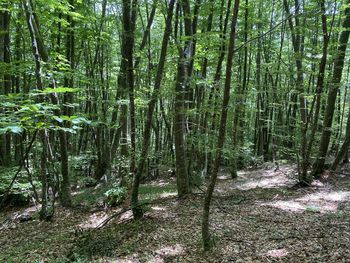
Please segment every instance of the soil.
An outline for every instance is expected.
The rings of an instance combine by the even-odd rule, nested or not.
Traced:
[[[11,209],[0,214],[0,262],[158,262],[336,262],[350,262],[350,191],[349,167],[337,174],[325,173],[322,179],[305,188],[296,188],[296,166],[284,165],[278,168],[270,167],[254,170],[239,171],[237,179],[231,179],[224,169],[220,172],[211,209],[210,226],[213,235],[214,249],[209,252],[204,252],[201,245],[201,222],[203,195],[200,189],[194,194],[185,199],[178,199],[169,185],[175,184],[174,179],[156,181],[152,186],[165,187],[166,191],[157,195],[150,205],[142,220],[134,221],[130,212],[119,213],[123,208],[106,209],[82,206],[70,210],[57,207],[55,216],[51,222],[39,221],[35,207],[23,209]],[[24,213],[32,215],[28,221],[23,222],[15,218]],[[121,215],[113,218],[101,228],[97,229],[108,218],[116,213]]]

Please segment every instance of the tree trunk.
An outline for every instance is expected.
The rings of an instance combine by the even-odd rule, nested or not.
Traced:
[[[177,0],[171,0],[169,4],[168,11],[162,45],[161,52],[158,65],[157,74],[156,73],[154,88],[152,93],[151,98],[148,104],[147,118],[145,124],[143,137],[143,141],[141,155],[137,167],[137,171],[134,177],[132,191],[131,202],[133,209],[133,214],[136,219],[141,217],[143,213],[142,208],[138,206],[138,191],[140,182],[143,172],[146,160],[147,160],[151,134],[151,128],[154,110],[156,105],[159,93],[160,93],[161,83],[163,76],[164,67],[166,59],[167,50],[169,39],[171,32],[171,27],[174,8],[175,2]]]
[[[343,160],[347,153],[349,149],[350,143],[350,110],[349,110],[347,122],[346,132],[345,136],[345,140],[342,145],[333,163],[331,168],[332,170],[336,170],[339,163]]]
[[[344,64],[345,55],[349,38],[350,30],[350,1],[347,1],[345,12],[345,18],[343,24],[343,30],[339,36],[338,47],[336,57],[334,61],[333,70],[333,74],[328,93],[326,108],[324,117],[323,128],[322,134],[319,147],[317,159],[314,165],[312,173],[313,176],[316,177],[320,176],[324,169],[325,160],[328,149],[331,136],[332,130],[333,117],[335,109],[335,105],[342,75]]]
[[[307,173],[308,164],[307,161],[307,131],[308,121],[307,100],[304,95],[304,77],[303,62],[302,58],[303,54],[304,38],[301,34],[300,29],[300,24],[298,16],[299,12],[300,6],[299,0],[295,0],[295,25],[293,22],[292,17],[291,17],[287,0],[283,1],[285,10],[288,16],[288,21],[290,29],[292,36],[292,40],[293,48],[295,55],[295,60],[297,75],[296,85],[296,89],[298,93],[299,103],[299,110],[301,119],[300,128],[301,140],[300,147],[301,161],[299,173],[299,183],[302,185],[308,185],[312,182],[312,177],[309,177]]]
[[[10,13],[7,11],[0,11],[0,62],[8,64],[10,63]],[[11,134],[0,135],[0,165],[7,166],[11,165]],[[11,75],[6,71],[0,74],[0,94],[6,95],[11,93],[11,85],[12,87]]]
[[[316,87],[315,104],[315,110],[313,116],[313,122],[311,128],[311,132],[309,137],[308,150],[307,148],[306,159],[308,163],[310,160],[310,156],[314,141],[318,125],[320,111],[321,105],[321,96],[323,92],[324,88],[324,83],[325,73],[327,61],[328,52],[329,36],[327,28],[327,20],[324,0],[320,2],[320,7],[322,14],[322,26],[323,38],[322,57],[319,66],[319,70],[318,74]]]
[[[24,0],[23,4],[27,19],[27,22],[31,37],[33,54],[35,58],[36,66],[36,74],[37,86],[40,91],[43,87],[41,80],[41,62],[48,62],[49,58],[43,39],[40,32],[38,19],[34,11],[33,6],[31,0]],[[61,186],[61,196],[62,205],[67,207],[71,206],[70,186],[69,173],[69,168],[67,147],[66,136],[64,130],[59,130],[60,149],[61,157],[61,169],[62,175],[64,179]],[[56,105],[60,105],[56,94],[52,94],[51,99],[52,103]],[[55,113],[57,116],[61,115],[59,109]],[[42,135],[42,141],[46,136]],[[43,145],[46,143],[43,140]]]
[[[219,133],[216,150],[216,156],[214,164],[213,170],[206,193],[204,202],[202,224],[202,238],[204,249],[208,250],[212,247],[212,243],[209,230],[209,219],[210,205],[218,174],[221,158],[223,148],[225,140],[226,126],[227,120],[228,106],[230,97],[230,93],[232,73],[232,68],[236,33],[235,35],[238,15],[239,5],[240,0],[235,0],[234,5],[231,27],[230,40],[228,53],[227,58],[226,71],[226,75],[222,108],[221,112],[221,116]]]
[[[189,178],[187,168],[185,134],[185,106],[184,104],[186,95],[188,91],[190,67],[193,53],[192,26],[190,7],[190,4],[188,0],[182,0],[181,5],[183,12],[185,28],[185,36],[187,37],[183,49],[179,49],[179,58],[177,68],[177,73],[175,90],[174,115],[174,131],[173,129],[175,145],[176,169],[178,195],[181,197],[189,193],[190,193]]]

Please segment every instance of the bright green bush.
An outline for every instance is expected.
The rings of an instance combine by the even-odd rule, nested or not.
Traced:
[[[126,199],[127,195],[127,191],[125,187],[115,186],[104,193],[105,199],[105,203],[109,205],[110,206],[116,206],[120,204]]]

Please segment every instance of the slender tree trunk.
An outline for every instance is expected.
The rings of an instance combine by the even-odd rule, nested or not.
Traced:
[[[347,122],[346,132],[345,136],[345,140],[342,145],[333,163],[331,168],[332,170],[336,170],[339,163],[343,160],[347,153],[349,149],[350,143],[350,110],[349,110]]]
[[[148,151],[150,142],[151,134],[151,128],[154,110],[156,105],[160,90],[163,76],[164,67],[166,59],[167,50],[169,39],[171,32],[171,27],[174,8],[175,2],[177,0],[171,0],[169,4],[168,11],[162,45],[161,52],[158,65],[157,74],[156,73],[154,88],[152,92],[151,98],[148,104],[147,118],[145,124],[143,137],[143,141],[141,155],[137,167],[137,171],[134,177],[132,191],[131,202],[133,209],[133,214],[136,219],[141,217],[143,213],[142,208],[138,206],[138,191],[140,182],[143,172],[146,161],[148,157]]]
[[[234,5],[231,27],[230,40],[228,53],[227,58],[226,71],[226,75],[222,108],[221,112],[221,116],[219,134],[217,143],[216,154],[213,170],[206,193],[204,202],[202,224],[202,237],[203,245],[205,250],[209,250],[212,246],[212,241],[210,236],[209,227],[209,218],[210,206],[212,197],[216,182],[221,159],[222,152],[225,140],[226,126],[227,120],[228,106],[230,97],[230,93],[232,73],[232,68],[234,52],[236,32],[236,27],[238,15],[239,5],[240,0],[235,0]]]
[[[212,115],[212,123],[211,128],[213,131],[215,127],[215,123],[217,112],[217,97],[219,93],[219,88],[223,63],[226,53],[226,47],[227,31],[228,23],[230,19],[230,13],[232,1],[228,0],[227,5],[226,12],[221,15],[220,20],[220,25],[221,31],[220,33],[221,45],[219,49],[219,56],[214,76],[212,89],[210,91],[207,104],[214,113]],[[203,129],[205,133],[208,133],[209,127],[208,129],[210,111],[206,109],[203,121]],[[209,153],[206,158],[207,160],[206,174],[211,171],[212,161],[211,153]],[[222,8],[224,11],[224,1],[222,1]]]
[[[190,64],[192,59],[193,45],[192,36],[193,38],[191,15],[190,8],[190,4],[188,0],[181,0],[180,3],[182,8],[184,19],[186,40],[183,49],[179,49],[179,58],[177,68],[177,73],[175,89],[174,118],[174,129],[173,131],[174,135],[175,147],[176,167],[176,171],[178,194],[181,197],[189,193],[190,193],[189,178],[187,167],[185,133],[185,98],[188,91],[189,80]]]
[[[319,147],[317,159],[314,165],[312,173],[313,177],[318,177],[322,173],[324,169],[325,160],[328,149],[331,136],[332,130],[333,117],[335,109],[335,105],[342,75],[344,64],[345,55],[349,38],[350,30],[350,1],[347,1],[345,12],[345,16],[343,24],[343,31],[340,33],[337,52],[333,67],[333,74],[328,93],[326,108],[324,117],[323,128],[322,134]]]
[[[299,0],[295,0],[295,25],[293,22],[292,17],[291,17],[287,0],[283,1],[285,10],[288,16],[288,21],[290,29],[292,36],[292,40],[293,48],[295,56],[295,61],[297,73],[296,88],[298,93],[299,103],[299,109],[301,120],[300,126],[301,140],[300,147],[301,161],[301,165],[299,173],[299,183],[303,185],[309,185],[312,180],[312,177],[309,177],[307,173],[308,164],[307,159],[307,132],[308,120],[307,101],[304,95],[304,77],[303,62],[302,57],[303,53],[304,37],[301,35],[300,30],[301,25],[300,24],[298,14],[299,16],[300,4]]]
[[[317,79],[316,89],[315,102],[315,110],[313,116],[313,121],[310,134],[309,139],[308,147],[306,155],[306,161],[309,162],[310,160],[310,155],[314,144],[314,140],[316,133],[318,125],[320,111],[321,105],[321,96],[323,92],[324,88],[324,80],[327,61],[328,51],[329,36],[327,26],[327,20],[325,6],[324,1],[320,1],[320,7],[322,14],[322,26],[323,38],[322,57],[319,66],[319,71]]]
[[[60,187],[60,199],[61,203],[64,207],[68,207],[72,206],[72,203],[70,191],[70,179],[69,164],[68,157],[69,159],[68,146],[68,142],[69,136],[63,131],[59,131],[60,148],[61,162],[61,167],[62,179]],[[75,52],[74,43],[74,22],[71,16],[68,14],[67,20],[69,24],[69,29],[67,30],[66,41],[66,58],[70,65],[70,70],[73,71],[74,67],[74,50]],[[73,76],[72,72],[69,72],[69,77],[65,75],[64,82],[64,86],[67,87],[73,88]],[[65,105],[73,103],[73,93],[68,93],[64,95],[64,103]],[[68,116],[73,114],[70,106],[64,108],[64,114]],[[74,9],[74,0],[70,0],[70,4]]]
[[[39,25],[39,21],[34,11],[33,6],[31,0],[23,0],[23,4],[27,19],[28,27],[30,32],[32,43],[33,50],[33,54],[35,58],[36,64],[36,76],[38,89],[44,89],[41,81],[41,62],[48,62],[49,58],[43,39],[40,32]],[[70,188],[69,171],[68,155],[67,148],[66,136],[64,131],[60,129],[59,134],[60,145],[61,161],[61,170],[64,181],[61,186],[61,196],[62,205],[67,207],[71,206]],[[51,99],[52,103],[56,105],[60,105],[56,94],[52,94]],[[44,133],[41,137],[43,145],[47,144],[43,141],[47,139]],[[55,113],[59,116],[61,111],[57,110]],[[52,86],[55,87],[55,81],[53,80]],[[41,177],[44,179],[47,177]]]
[[[36,83],[39,90],[43,90],[43,86],[41,78],[41,60],[47,61],[48,56],[44,47],[43,46],[43,42],[39,40],[40,38],[40,33],[37,28],[36,19],[35,20],[32,4],[30,0],[23,0],[23,7],[25,11],[29,30],[31,38],[33,54],[35,59],[35,69]],[[52,215],[49,210],[48,194],[48,190],[47,165],[47,158],[46,160],[47,152],[47,137],[46,130],[41,130],[40,132],[41,146],[42,150],[40,160],[40,174],[42,187],[41,192],[41,205],[40,218],[44,220],[50,219]]]
[[[244,48],[243,67],[243,74],[242,85],[239,84],[236,90],[235,95],[235,104],[233,121],[232,138],[234,153],[230,167],[231,177],[236,179],[237,175],[237,165],[240,145],[243,139],[243,114],[245,110],[244,103],[245,105],[245,97],[247,82],[247,71],[248,51],[247,44]],[[245,0],[245,4],[244,27],[244,41],[247,42],[248,40],[248,17],[249,15],[248,0]]]
[[[135,160],[136,148],[136,130],[135,101],[134,88],[135,84],[134,71],[134,43],[137,12],[137,0],[133,0],[131,6],[127,7],[125,6],[129,4],[130,0],[124,0],[123,3],[124,8],[128,9],[130,13],[129,14],[129,20],[127,25],[124,19],[124,28],[126,36],[125,35],[127,44],[126,46],[127,72],[127,81],[129,93],[129,103],[130,125],[130,134],[131,144],[130,159],[131,157],[130,164],[130,172],[135,174],[136,158]]]
[[[9,65],[10,61],[10,15],[9,11],[0,11],[0,61]],[[11,134],[0,135],[0,165],[7,166],[11,164]],[[11,88],[12,84],[11,77],[10,73],[6,71],[0,75],[0,94],[6,95],[11,93]]]

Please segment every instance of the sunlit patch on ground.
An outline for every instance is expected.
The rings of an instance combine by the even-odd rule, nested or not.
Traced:
[[[162,247],[154,252],[153,259],[148,262],[161,263],[162,263],[166,262],[164,258],[178,256],[184,254],[185,252],[185,250],[182,245],[178,244],[175,245]]]
[[[140,257],[137,253],[132,255],[129,255],[123,258],[109,259],[105,258],[102,262],[124,263],[138,263],[142,262],[155,263],[162,263],[169,262],[165,260],[170,257],[174,257],[182,255],[186,252],[183,246],[179,244],[174,244],[176,245],[166,246],[162,247],[152,252],[147,257],[147,261],[140,261]]]
[[[177,196],[177,192],[165,192],[161,194],[160,193],[160,198],[175,197]]]
[[[228,173],[221,169],[218,174],[218,180],[228,180],[232,179],[229,173]]]
[[[157,186],[161,187],[162,186],[166,186],[171,184],[171,181],[167,180],[159,179],[161,180],[157,180],[153,182],[150,182],[149,185],[153,186]]]
[[[221,187],[221,191],[224,192],[228,191],[229,189],[248,190],[256,188],[268,188],[289,187],[294,185],[297,183],[296,176],[292,176],[295,174],[294,167],[286,165],[280,167],[279,170],[272,169],[262,169],[254,171],[238,171],[238,177],[231,182],[233,183],[228,183]],[[226,176],[222,176],[218,179],[227,180],[227,175]]]
[[[287,211],[296,212],[300,212],[300,213],[306,210],[306,207],[298,202],[294,201],[276,201],[274,202],[265,203],[261,204],[264,205],[281,209]]]
[[[263,206],[268,206],[278,208],[282,210],[287,211],[301,213],[305,211],[324,213],[330,212],[334,212],[337,210],[339,203],[344,202],[350,200],[350,192],[340,191],[334,191],[330,192],[322,191],[319,192],[308,194],[302,197],[291,200],[281,200],[269,202],[262,203]]]
[[[40,211],[41,207],[41,204],[40,204],[36,206],[32,206],[25,209],[24,210],[23,212],[26,213],[34,213]]]
[[[119,221],[124,221],[131,220],[133,217],[132,211],[130,210],[128,211],[127,211],[120,216]]]
[[[163,247],[155,251],[155,254],[163,257],[172,256],[180,255],[184,253],[185,251],[185,250],[182,245],[178,244],[175,245],[169,246],[167,246]]]
[[[289,186],[295,184],[295,180],[287,177],[283,174],[279,174],[272,177],[266,178],[254,178],[252,179],[248,178],[246,182],[239,183],[237,184],[237,188],[241,190],[247,190],[255,188],[272,188],[284,186]]]
[[[263,254],[263,255],[268,257],[279,258],[284,257],[288,255],[288,251],[285,249],[272,249],[274,250],[270,250]]]
[[[112,211],[108,213],[104,211],[96,212],[92,214],[84,221],[80,223],[78,227],[83,229],[96,228],[100,227],[103,222],[107,219],[113,214],[117,214],[117,213],[121,212],[121,209],[117,209]],[[116,223],[119,223],[127,221],[133,218],[132,210],[128,210],[120,215],[120,217],[117,217]]]
[[[311,184],[311,186],[321,188],[321,187],[325,187],[325,184],[318,180],[314,180]]]
[[[140,199],[148,199],[148,200],[160,198],[165,198],[172,197],[177,195],[177,191],[176,184],[172,183],[172,181],[168,182],[166,182],[162,180],[158,180],[157,182],[151,184],[147,184],[141,185],[139,191]]]
[[[97,227],[108,218],[108,217],[107,213],[103,212],[97,212],[95,213],[94,213],[89,216],[84,221],[79,224],[79,227],[84,229],[95,228]]]
[[[154,206],[152,206],[151,209],[155,211],[165,211],[168,209],[166,207]]]
[[[139,256],[138,254],[133,254],[135,255],[127,256],[124,258],[106,258],[98,260],[97,262],[102,263],[102,262],[105,263],[140,263]]]
[[[163,206],[151,206],[151,210],[145,214],[147,215],[145,216],[149,216],[153,218],[160,218],[162,219],[171,218],[175,216],[170,210],[169,212],[169,207]]]

